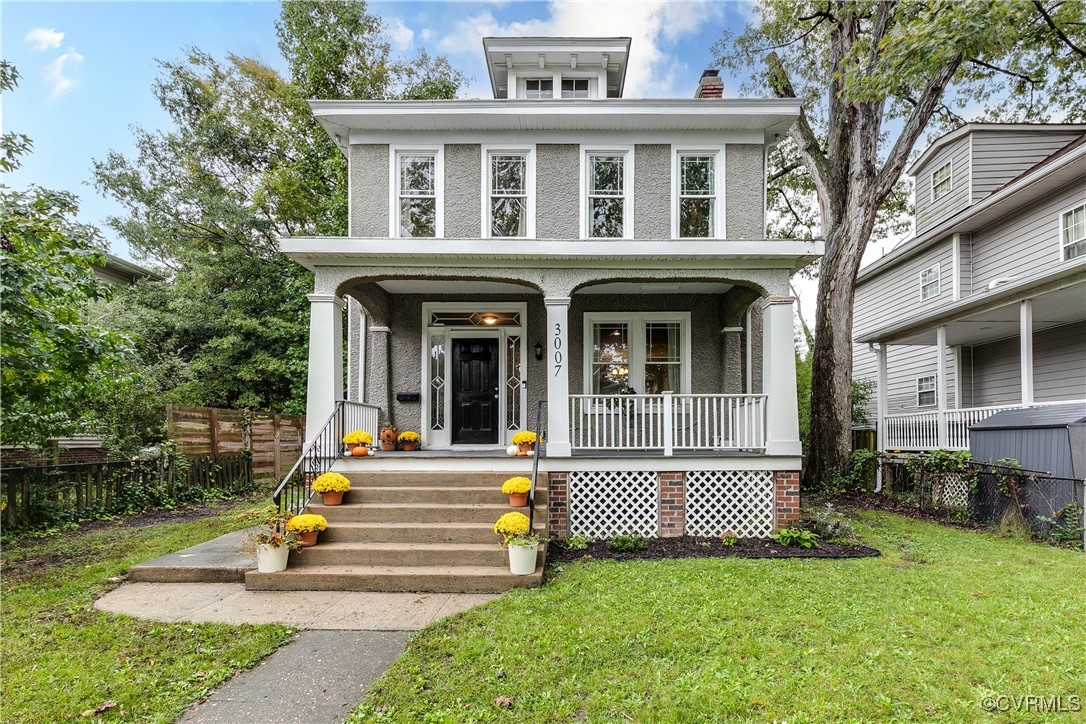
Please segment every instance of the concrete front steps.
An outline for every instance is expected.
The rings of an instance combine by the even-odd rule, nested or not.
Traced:
[[[318,495],[308,509],[325,517],[329,523],[317,546],[292,553],[287,571],[265,575],[252,570],[245,574],[247,590],[311,590],[497,593],[512,588],[540,585],[546,546],[541,546],[534,574],[516,577],[509,572],[507,554],[492,531],[494,520],[511,509],[499,486],[511,473],[475,472],[345,472],[353,485],[342,506],[323,506]],[[541,474],[537,482],[535,530],[545,537],[547,510],[546,476]]]

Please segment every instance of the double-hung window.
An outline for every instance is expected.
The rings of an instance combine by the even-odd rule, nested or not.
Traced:
[[[1062,260],[1069,260],[1081,256],[1086,256],[1086,204],[1067,211],[1061,215],[1061,248]]]
[[[718,207],[716,186],[717,164],[717,155],[709,153],[692,153],[680,152],[678,156],[678,216],[677,233],[679,238],[711,238],[717,236],[717,219]]]
[[[587,220],[586,230],[588,238],[622,238],[627,236],[627,225],[629,221],[626,170],[627,154],[623,153],[599,152],[601,153],[588,153],[586,158]]]
[[[926,300],[936,296],[940,293],[940,266],[938,263],[920,272],[920,283],[921,301]]]
[[[438,171],[437,154],[433,152],[411,152],[398,152],[396,157],[397,185],[398,236],[408,238],[422,237],[432,238],[437,236],[438,224]]]
[[[549,99],[553,98],[553,78],[548,79],[527,79],[525,82],[525,98],[530,99]]]
[[[492,238],[507,237],[524,238],[530,236],[529,221],[529,186],[530,174],[528,153],[512,151],[494,151],[489,153],[488,164],[489,193],[487,214],[489,227],[489,234]]]
[[[611,395],[620,394],[659,394],[665,392],[682,393],[688,389],[690,368],[689,313],[589,313],[585,314],[586,388],[593,394]]]
[[[932,202],[936,201],[945,196],[952,190],[952,163],[948,162],[934,171],[931,177],[931,184]]]
[[[928,376],[918,377],[916,382],[917,388],[917,406],[932,406],[937,403],[936,392],[936,375]]]
[[[561,98],[566,99],[585,99],[590,98],[589,79],[563,79],[561,82]]]

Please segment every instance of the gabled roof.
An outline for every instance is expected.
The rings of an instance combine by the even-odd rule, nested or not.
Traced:
[[[910,176],[915,176],[918,169],[922,167],[943,147],[971,133],[978,132],[1023,132],[1038,133],[1075,131],[1086,132],[1086,124],[1020,124],[998,123],[968,123],[935,139],[923,153],[908,169],[906,173]]]

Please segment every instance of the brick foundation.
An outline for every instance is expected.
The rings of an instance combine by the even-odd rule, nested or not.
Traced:
[[[553,538],[563,538],[569,536],[568,519],[568,473],[562,472],[553,472],[548,474],[548,513],[549,535]]]
[[[778,530],[798,525],[800,517],[800,499],[799,484],[800,476],[799,472],[787,471],[774,471],[775,515],[774,529]]]
[[[660,488],[659,499],[660,503],[659,526],[659,537],[678,537],[684,535],[685,529],[685,474],[681,472],[661,472],[658,477]]]

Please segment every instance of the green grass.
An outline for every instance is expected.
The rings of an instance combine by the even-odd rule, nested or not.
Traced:
[[[172,721],[186,708],[236,672],[250,667],[290,638],[292,629],[281,626],[237,626],[214,624],[166,624],[92,611],[92,600],[117,584],[112,579],[136,563],[198,543],[237,528],[238,504],[226,504],[217,515],[188,522],[130,526],[117,523],[101,529],[6,543],[3,551],[4,579],[1,600],[3,632],[0,644],[2,688],[2,718],[4,722],[89,721]],[[81,714],[108,701],[116,701],[117,707],[85,718]]]
[[[489,604],[426,628],[409,645],[405,656],[381,679],[351,721],[616,721],[677,722],[681,721],[974,720],[988,716],[981,706],[986,695],[1079,696],[1086,706],[1086,555],[1076,552],[935,525],[888,514],[865,513],[856,525],[864,539],[885,552],[881,558],[845,560],[776,560],[703,559],[627,562],[596,561],[571,564],[541,589],[510,592]],[[512,709],[499,709],[493,701],[502,695],[512,700]]]

